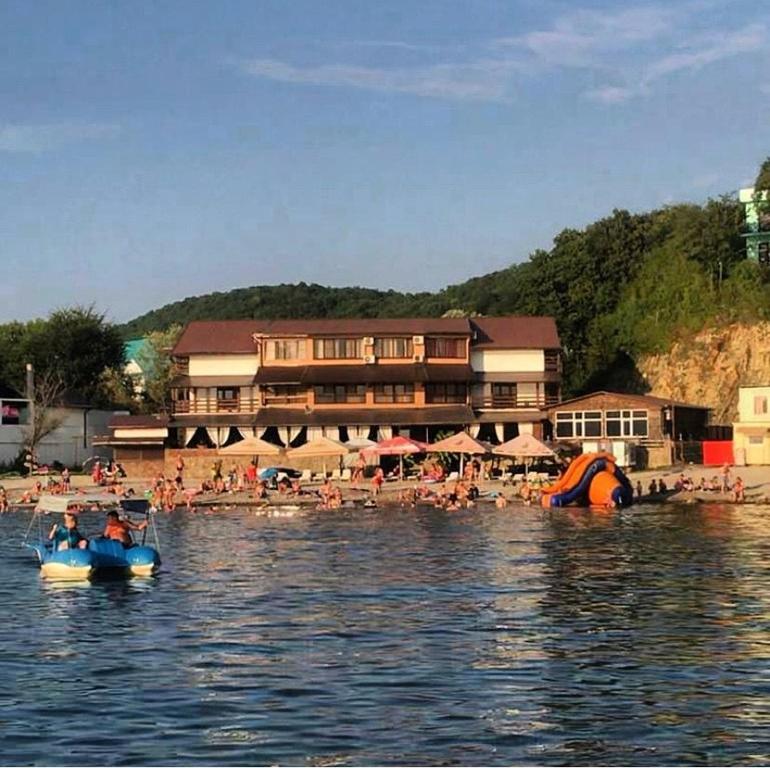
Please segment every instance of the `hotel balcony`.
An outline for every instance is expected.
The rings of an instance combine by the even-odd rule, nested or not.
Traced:
[[[473,397],[471,403],[474,410],[495,409],[541,409],[553,406],[558,404],[559,399],[556,395],[541,396],[539,397],[495,396]]]

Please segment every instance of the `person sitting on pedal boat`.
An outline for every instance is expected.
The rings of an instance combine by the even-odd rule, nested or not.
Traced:
[[[87,539],[81,535],[77,527],[77,516],[71,512],[65,512],[64,517],[63,524],[54,524],[49,533],[48,538],[53,541],[54,551],[79,548],[83,549],[87,547],[88,543]]]
[[[145,520],[137,524],[125,519],[121,519],[116,510],[111,510],[107,512],[107,521],[103,532],[103,536],[110,539],[118,541],[126,547],[132,547],[134,542],[130,534],[132,530],[138,531],[143,530],[147,527],[147,521]]]

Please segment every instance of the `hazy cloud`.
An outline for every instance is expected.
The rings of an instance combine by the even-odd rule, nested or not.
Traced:
[[[68,144],[81,141],[104,138],[113,135],[119,131],[119,127],[113,124],[101,123],[54,123],[50,124],[0,124],[0,152],[23,153],[39,153],[53,150]]]
[[[297,67],[275,59],[254,59],[240,62],[240,68],[249,75],[283,82],[311,84],[329,86],[344,86],[371,90],[409,93],[418,95],[459,100],[498,101],[505,100],[511,65],[505,62],[494,60],[479,60],[466,65],[444,64],[406,69],[402,68],[389,69],[343,65],[321,65],[313,67]]]
[[[658,78],[684,70],[697,70],[709,64],[731,57],[760,50],[766,42],[767,30],[764,24],[755,23],[735,32],[722,34],[708,39],[691,41],[685,50],[667,55],[651,65],[646,71],[644,82],[649,83]]]
[[[690,31],[695,22],[703,23],[706,7],[694,1],[672,6],[654,5],[624,8],[618,11],[576,10],[558,16],[550,26],[520,35],[498,38],[472,48],[451,48],[390,40],[351,42],[350,46],[377,46],[385,50],[417,52],[434,59],[453,57],[466,61],[447,61],[415,66],[364,66],[340,63],[299,66],[274,58],[237,61],[238,68],[252,76],[281,82],[348,87],[465,101],[508,102],[519,79],[536,77],[551,69],[584,69],[594,73],[594,81],[606,78],[607,82],[584,92],[583,97],[601,104],[620,104],[649,92],[655,81],[682,71],[695,71],[726,58],[758,52],[765,44],[767,32],[764,23],[755,23],[739,29],[697,34]]]
[[[585,97],[593,101],[606,104],[617,104],[626,101],[636,95],[635,91],[629,88],[617,86],[605,86],[594,89],[585,92]]]

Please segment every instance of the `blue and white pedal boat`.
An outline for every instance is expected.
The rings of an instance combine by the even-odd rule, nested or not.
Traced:
[[[143,534],[142,543],[127,547],[120,542],[98,535],[88,539],[87,548],[56,549],[54,543],[46,538],[41,525],[39,541],[31,543],[25,539],[24,545],[36,551],[43,577],[52,580],[84,580],[100,576],[107,577],[150,576],[157,572],[161,562],[158,548],[145,545],[144,540],[148,529],[152,530],[157,545],[157,536],[149,503],[143,499],[119,500],[107,494],[75,495],[42,495],[35,509],[34,514],[27,532],[27,538],[36,518],[40,521],[42,515],[60,514],[82,507],[104,511],[120,507],[121,511],[144,514],[149,523]]]

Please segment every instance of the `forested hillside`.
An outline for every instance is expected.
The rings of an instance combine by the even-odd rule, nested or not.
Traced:
[[[766,268],[747,262],[741,233],[743,210],[733,197],[722,197],[701,205],[679,204],[639,215],[619,210],[581,230],[565,229],[555,238],[552,249],[535,251],[526,261],[433,293],[404,293],[358,288],[332,288],[307,284],[252,287],[186,299],[137,318],[121,328],[127,338],[196,319],[411,316],[418,315],[436,316],[451,311],[490,315],[513,314],[551,314],[556,317],[566,355],[566,389],[573,394],[594,387],[645,388],[633,362],[642,354],[664,351],[683,334],[714,322],[749,321],[770,318],[769,274]]]

